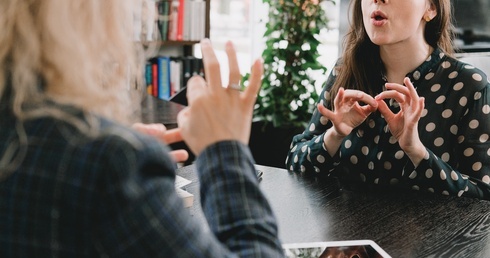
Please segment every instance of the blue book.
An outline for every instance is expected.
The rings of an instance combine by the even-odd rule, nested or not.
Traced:
[[[170,98],[171,94],[170,71],[170,57],[165,56],[161,56],[157,58],[158,72],[158,98],[162,99],[167,100]]]

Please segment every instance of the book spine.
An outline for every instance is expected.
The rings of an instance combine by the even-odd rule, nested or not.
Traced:
[[[179,58],[172,58],[170,72],[171,70],[171,90],[172,88],[171,96],[175,95],[182,87],[181,82],[182,64],[182,60]]]
[[[152,63],[152,95],[156,97],[158,96],[158,67],[157,63]]]
[[[177,40],[182,41],[183,39],[184,22],[185,10],[185,1],[183,0],[179,0],[178,19],[177,36]]]
[[[162,6],[163,4],[161,17],[162,21],[162,30],[161,32],[162,36],[162,40],[166,41],[167,39],[168,41],[168,35],[170,16],[170,1],[163,1],[162,4]]]
[[[191,14],[191,11],[193,7],[193,1],[188,0],[184,0],[185,5],[184,3],[185,8],[184,9],[183,26],[183,39],[184,41],[188,41],[191,39],[190,34],[191,27],[193,18]]]
[[[177,40],[178,23],[179,11],[180,0],[172,0],[171,3],[170,18],[169,22],[168,35],[168,40],[174,41]]]
[[[152,65],[150,62],[146,62],[145,67],[145,81],[147,92],[148,94],[152,95]]]
[[[163,57],[158,57],[158,97],[161,99],[169,99],[171,90],[170,87],[170,59],[171,58],[162,56]]]
[[[192,62],[191,57],[184,57],[183,60],[183,68],[182,79],[182,83],[183,87],[186,87],[187,83],[187,81],[191,78],[192,74]]]

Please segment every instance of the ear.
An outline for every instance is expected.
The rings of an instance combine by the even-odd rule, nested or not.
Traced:
[[[424,20],[427,22],[431,21],[433,18],[437,16],[437,12],[435,4],[431,1],[429,0],[428,3],[427,9],[424,15]]]

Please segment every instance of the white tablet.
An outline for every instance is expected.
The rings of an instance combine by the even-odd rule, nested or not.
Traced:
[[[320,242],[303,243],[283,244],[284,251],[287,258],[339,258],[347,257],[351,258],[392,258],[387,253],[372,240],[352,240],[350,241],[342,241]]]

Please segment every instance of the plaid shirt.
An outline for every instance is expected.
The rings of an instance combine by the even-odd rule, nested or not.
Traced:
[[[175,165],[168,154],[168,148],[149,137],[141,135],[127,128],[99,119],[102,134],[95,137],[82,133],[68,123],[49,117],[32,120],[24,123],[22,129],[26,134],[28,144],[18,148],[19,139],[24,139],[14,118],[5,108],[0,108],[0,170],[3,174],[7,166],[15,165],[15,170],[0,182],[0,257],[201,257],[282,257],[283,253],[278,237],[276,221],[266,200],[259,189],[251,154],[246,146],[232,141],[218,143],[206,149],[195,161],[201,185],[202,206],[208,223],[207,228],[189,214],[175,190]],[[81,113],[71,110],[76,117],[83,117]]]

